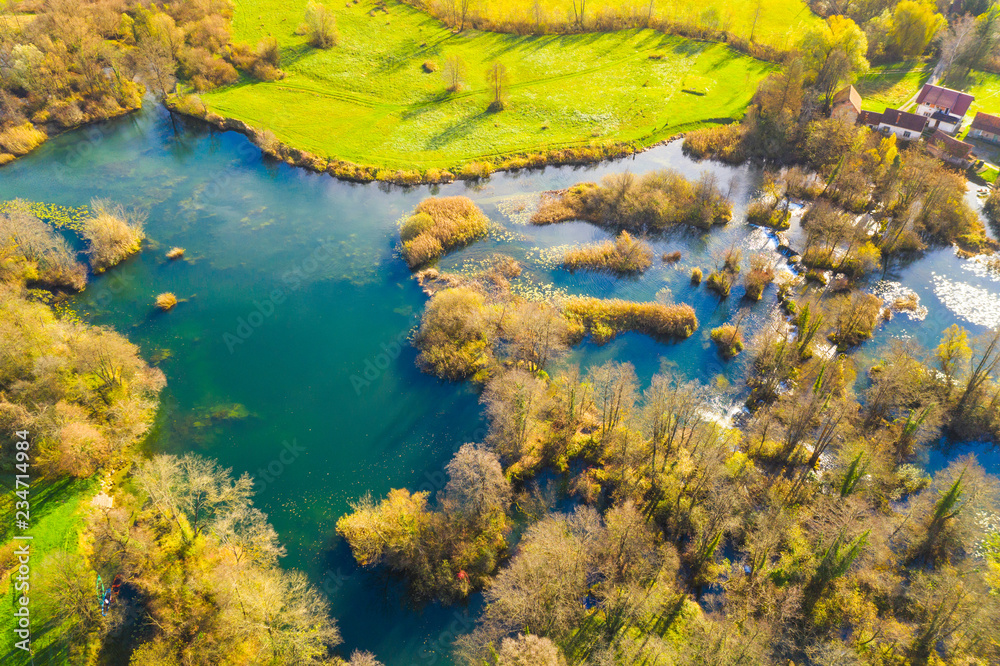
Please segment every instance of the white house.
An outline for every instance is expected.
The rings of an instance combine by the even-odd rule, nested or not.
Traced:
[[[914,114],[895,109],[887,108],[881,115],[878,126],[878,130],[886,134],[893,133],[900,139],[911,140],[919,139],[928,122],[927,118],[921,115]]]
[[[969,108],[974,100],[974,96],[959,91],[929,84],[924,84],[917,98],[917,114],[928,118],[930,129],[939,129],[947,133],[954,133],[959,129]]]

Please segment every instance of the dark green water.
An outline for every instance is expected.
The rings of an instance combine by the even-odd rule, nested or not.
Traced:
[[[773,250],[774,242],[765,233],[742,224],[741,211],[759,183],[759,170],[688,161],[677,142],[629,159],[586,169],[561,168],[495,177],[477,188],[458,183],[434,189],[355,185],[265,161],[244,137],[172,122],[162,110],[151,108],[131,118],[55,138],[31,155],[0,170],[0,196],[80,207],[97,195],[149,210],[148,247],[138,256],[95,280],[72,306],[89,321],[116,327],[159,363],[169,382],[149,449],[169,452],[198,451],[257,479],[257,504],[268,513],[288,549],[285,565],[302,569],[327,591],[348,649],[371,649],[389,666],[448,663],[447,648],[454,635],[470,628],[476,607],[407,609],[395,584],[357,569],[333,526],[350,501],[368,491],[380,496],[393,486],[436,491],[443,483],[442,469],[458,445],[481,437],[484,428],[475,392],[467,385],[442,383],[417,371],[406,339],[426,300],[394,252],[396,221],[429,193],[467,194],[480,204],[498,228],[491,238],[442,261],[444,269],[473,265],[498,249],[525,261],[525,287],[640,300],[671,299],[695,306],[702,327],[682,344],[666,345],[628,334],[603,347],[584,345],[571,359],[587,366],[612,358],[633,361],[643,382],[666,361],[691,378],[718,383],[721,410],[735,403],[719,376],[738,381],[742,363],[721,364],[707,331],[745,311],[744,323],[751,335],[775,307],[773,286],[760,304],[746,305],[739,290],[725,303],[687,282],[693,265],[708,270],[725,247]],[[625,170],[639,172],[670,166],[692,177],[709,168],[738,203],[735,222],[708,234],[680,234],[655,241],[658,252],[680,249],[684,256],[676,268],[659,264],[636,281],[555,270],[539,250],[608,236],[583,222],[535,229],[504,214],[536,199],[539,192]],[[941,249],[910,265],[891,269],[885,279],[916,291],[929,312],[922,322],[901,315],[887,325],[880,338],[912,336],[932,346],[943,328],[957,322],[977,332],[1000,321],[1000,284],[994,275]],[[185,300],[171,314],[157,314],[151,305],[155,295],[166,290]],[[173,245],[187,249],[185,261],[169,263],[162,255]]]

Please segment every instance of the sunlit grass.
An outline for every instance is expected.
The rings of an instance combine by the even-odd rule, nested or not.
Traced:
[[[212,111],[272,132],[282,141],[320,156],[391,168],[450,167],[516,153],[529,153],[615,141],[649,145],[680,132],[741,117],[759,81],[773,66],[736,53],[723,44],[695,42],[644,29],[604,34],[529,37],[468,31],[458,36],[430,16],[398,3],[388,2],[383,13],[374,2],[335,6],[341,45],[325,51],[311,50],[296,32],[306,1],[250,0],[239,3],[234,21],[235,38],[253,43],[272,33],[281,45],[285,79],[269,83],[246,82],[203,96]],[[486,66],[497,58],[506,64],[511,76],[507,110],[490,113]],[[423,65],[430,60],[441,66],[453,54],[463,58],[467,72],[462,91],[450,94],[441,71],[427,73]],[[700,95],[682,92],[684,79],[697,80],[708,94]],[[666,55],[661,59],[650,59],[652,52]]]
[[[854,84],[862,98],[862,107],[866,110],[881,112],[890,107],[897,108],[902,105],[918,92],[924,83],[928,80],[933,69],[933,65],[917,59],[873,67]]]

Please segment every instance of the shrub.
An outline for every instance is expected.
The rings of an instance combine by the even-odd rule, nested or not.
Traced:
[[[174,247],[166,253],[166,257],[171,260],[175,260],[183,257],[185,253],[185,249],[178,247]]]
[[[422,68],[425,73],[432,73],[438,70],[438,65],[433,61],[429,60],[422,63]]]
[[[328,49],[336,45],[340,41],[336,25],[336,18],[332,11],[322,4],[311,0],[306,6],[305,17],[306,32],[309,36],[310,45],[317,48]]]
[[[679,261],[682,257],[681,251],[673,251],[675,252],[665,253],[662,256],[662,261],[669,263],[675,263]]]
[[[686,134],[683,143],[684,152],[699,159],[709,157],[713,157],[732,164],[742,163],[746,158],[746,151],[744,143],[747,132],[747,127],[740,122],[721,126],[696,130]]]
[[[760,201],[754,201],[749,206],[747,212],[747,221],[752,224],[763,226],[778,230],[787,230],[790,226],[791,213],[788,209],[776,206],[772,206]]]
[[[735,280],[735,275],[728,271],[722,270],[720,271],[714,271],[708,278],[706,283],[708,288],[718,294],[723,299],[728,298]]]
[[[728,360],[738,355],[744,348],[744,344],[741,332],[737,326],[729,324],[725,324],[712,330],[710,334],[711,338],[715,343],[721,355]]]
[[[456,248],[464,246],[485,235],[488,231],[488,219],[476,205],[466,197],[456,196],[454,197],[434,197],[426,199],[417,206],[415,213],[401,224],[400,229],[403,255],[411,269],[421,266]]]
[[[462,166],[459,172],[459,177],[463,179],[471,180],[486,178],[493,172],[494,168],[490,163],[484,162],[472,162]]]
[[[615,274],[631,274],[642,273],[652,265],[653,250],[646,242],[634,239],[628,232],[624,231],[613,241],[606,241],[570,250],[565,253],[562,265],[571,271],[583,269],[609,272]]]
[[[758,301],[762,298],[763,292],[767,285],[773,282],[775,274],[773,265],[767,257],[761,254],[756,254],[751,257],[750,266],[750,270],[744,278],[746,290],[746,298],[753,300]]]
[[[603,344],[623,332],[640,332],[658,339],[688,338],[698,328],[698,322],[693,308],[685,304],[671,305],[635,302],[618,299],[602,299],[590,297],[571,297],[565,302],[564,311],[568,317],[579,322],[597,344]]]
[[[142,241],[145,237],[143,229],[144,218],[135,211],[127,211],[120,205],[103,200],[96,199],[91,202],[92,216],[83,222],[82,236],[90,243],[90,262],[94,271],[99,273],[119,263],[126,258],[140,250]]]
[[[166,292],[158,295],[155,300],[156,307],[163,311],[167,311],[175,307],[178,302],[176,295],[170,292]]]
[[[692,270],[691,277],[691,283],[696,286],[700,284],[703,278],[703,273],[700,267],[696,267]]]

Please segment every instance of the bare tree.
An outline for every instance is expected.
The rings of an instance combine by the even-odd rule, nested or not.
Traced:
[[[467,443],[461,447],[446,467],[450,478],[443,492],[443,505],[447,513],[464,515],[477,520],[488,514],[503,513],[510,503],[511,491],[510,483],[504,475],[498,456],[474,443]]]
[[[464,60],[458,54],[454,54],[447,57],[444,67],[442,71],[444,78],[448,85],[448,91],[453,92],[461,91],[466,74],[466,65]]]
[[[494,111],[498,111],[505,108],[509,83],[509,74],[506,65],[499,61],[494,61],[487,71],[487,78],[492,94],[492,100],[489,108]]]

